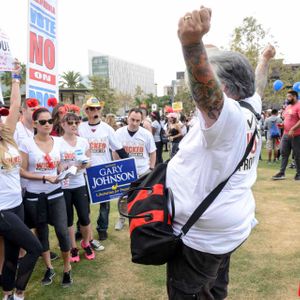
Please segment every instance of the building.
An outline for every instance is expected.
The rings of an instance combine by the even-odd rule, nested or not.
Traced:
[[[89,75],[98,75],[108,79],[111,88],[119,92],[133,96],[135,94],[137,86],[141,88],[145,94],[155,94],[154,71],[153,69],[119,59],[108,55],[104,55],[100,53],[89,50],[88,56],[89,62]]]
[[[176,80],[172,80],[171,85],[169,86],[164,86],[164,95],[170,96],[172,99],[181,91],[184,89],[187,83],[186,80],[187,76],[186,72],[177,72],[176,75]]]

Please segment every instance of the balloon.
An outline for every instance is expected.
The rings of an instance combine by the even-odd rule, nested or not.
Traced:
[[[273,87],[275,91],[279,91],[283,86],[284,85],[282,81],[280,80],[276,80],[275,82],[274,80]]]
[[[293,89],[294,91],[299,92],[300,92],[300,82],[296,82],[295,84],[294,82]]]

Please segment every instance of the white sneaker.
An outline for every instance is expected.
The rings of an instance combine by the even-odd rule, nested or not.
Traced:
[[[125,224],[125,218],[123,217],[119,217],[119,218],[115,226],[115,230],[119,230],[118,231],[122,230]]]
[[[90,241],[90,244],[92,248],[96,251],[102,251],[106,248],[97,240],[94,239]]]

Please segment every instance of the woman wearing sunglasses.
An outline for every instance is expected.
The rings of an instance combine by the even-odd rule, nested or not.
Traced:
[[[91,238],[91,228],[89,214],[89,203],[84,175],[84,169],[90,165],[89,161],[90,153],[88,141],[84,138],[77,136],[77,131],[80,120],[79,116],[74,113],[67,113],[62,119],[61,123],[64,133],[62,140],[60,151],[61,157],[61,162],[64,168],[67,168],[71,166],[77,166],[77,174],[73,175],[62,181],[62,186],[66,203],[68,219],[68,224],[71,243],[71,251],[70,262],[79,262],[80,258],[78,249],[76,243],[73,222],[74,218],[73,207],[76,208],[82,235],[81,247],[83,248],[86,259],[91,260],[95,258],[95,255],[90,244]]]
[[[21,176],[28,179],[24,201],[26,221],[27,225],[31,228],[36,228],[36,232],[43,248],[43,258],[47,269],[42,280],[42,285],[47,285],[51,284],[55,273],[51,263],[49,247],[49,235],[48,224],[54,226],[60,247],[64,264],[62,284],[65,288],[72,284],[71,271],[71,266],[69,261],[70,249],[70,241],[68,232],[66,207],[61,186],[57,178],[58,170],[60,167],[60,150],[61,138],[50,136],[53,125],[53,120],[49,111],[47,108],[41,107],[34,112],[32,117],[35,133],[34,137],[26,139],[20,146],[22,158],[22,163]]]
[[[2,271],[3,300],[24,299],[24,294],[26,287],[36,263],[36,262],[42,251],[42,247],[38,240],[23,222],[24,218],[24,210],[22,202],[20,179],[20,173],[21,157],[13,137],[16,126],[20,104],[20,75],[21,67],[17,61],[15,70],[12,74],[12,85],[10,103],[10,109],[2,107],[0,109],[0,236],[4,238],[5,254],[4,263]],[[19,249],[22,248],[26,250],[26,254],[18,264]],[[1,118],[3,116],[7,116],[5,123]],[[14,287],[17,290],[13,296]]]

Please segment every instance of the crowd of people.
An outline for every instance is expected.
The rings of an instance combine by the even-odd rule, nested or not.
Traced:
[[[58,255],[50,251],[49,234],[49,225],[53,226],[61,252],[63,271],[61,281],[63,288],[73,284],[71,263],[80,262],[80,248],[87,260],[95,259],[95,251],[101,251],[105,249],[101,242],[108,238],[110,202],[101,203],[95,227],[98,234],[94,239],[93,228],[90,218],[90,203],[84,173],[86,168],[119,159],[134,157],[139,177],[150,171],[163,160],[162,155],[164,145],[173,157],[178,150],[178,144],[190,127],[182,115],[172,112],[163,117],[157,110],[149,114],[146,109],[134,108],[129,111],[124,123],[117,122],[114,114],[102,115],[102,102],[91,96],[82,107],[60,103],[53,97],[48,100],[48,108],[42,107],[37,99],[31,98],[26,99],[21,103],[19,84],[20,68],[16,61],[16,68],[13,73],[12,90],[9,109],[3,105],[0,109],[1,120],[0,143],[1,168],[0,223],[6,225],[0,231],[2,238],[0,242],[0,259],[1,279],[5,299],[23,299],[25,289],[38,257],[42,256],[46,270],[41,279],[42,285],[50,285],[56,273],[51,260]],[[76,174],[60,179],[59,174],[72,166],[76,167]],[[121,216],[115,226],[115,230],[121,230],[124,226],[125,221]],[[77,213],[77,226],[74,226],[74,208]],[[77,244],[77,237],[81,238],[80,247]]]
[[[300,103],[298,100],[298,93],[290,89],[287,93],[287,98],[281,109],[269,109],[263,112],[260,121],[260,128],[261,134],[265,136],[267,153],[268,164],[280,162],[280,171],[271,178],[274,180],[284,180],[286,170],[290,157],[293,157],[289,167],[296,170],[296,173],[294,177],[295,180],[300,180],[300,152],[299,154],[300,147],[299,143],[300,133]]]
[[[56,273],[52,264],[49,239],[49,225],[53,226],[60,248],[62,260],[61,286],[68,287],[73,284],[72,263],[80,262],[80,251],[83,251],[85,259],[93,261],[96,255],[95,251],[104,251],[102,241],[108,239],[110,202],[100,203],[96,224],[92,224],[90,216],[90,203],[84,173],[88,167],[134,156],[138,177],[148,173],[163,160],[163,151],[169,151],[171,160],[168,164],[166,184],[173,192],[176,214],[173,218],[174,233],[179,233],[186,220],[204,198],[221,182],[229,177],[229,181],[216,200],[182,239],[182,246],[167,265],[167,291],[170,299],[225,299],[227,295],[228,278],[231,255],[248,237],[252,229],[257,223],[255,216],[255,203],[251,188],[256,179],[256,172],[262,140],[260,134],[256,135],[253,148],[249,156],[236,173],[232,173],[242,157],[251,136],[256,134],[256,117],[261,114],[263,92],[266,85],[269,62],[275,55],[275,49],[270,44],[263,52],[255,73],[246,58],[238,53],[206,48],[201,40],[210,28],[211,10],[202,6],[199,11],[185,14],[180,20],[178,32],[189,77],[190,88],[197,109],[188,116],[170,111],[163,116],[157,111],[148,112],[145,108],[131,108],[123,122],[118,122],[113,114],[101,116],[103,102],[91,96],[82,107],[60,103],[53,99],[48,100],[49,108],[41,107],[37,99],[30,98],[21,103],[20,90],[20,66],[17,60],[12,76],[10,108],[0,107],[0,260],[1,282],[5,300],[24,299],[26,287],[39,256],[43,257],[45,272],[41,279],[42,285],[50,285]],[[295,180],[300,180],[300,111],[297,92],[289,91],[287,95],[288,104],[279,116],[275,108],[260,118],[260,131],[265,134],[269,162],[278,161],[279,151],[282,158],[280,171],[273,179],[284,179],[289,156],[292,149],[296,168]],[[125,220],[120,216],[115,225],[115,230],[122,230]],[[76,172],[68,177],[60,177],[61,173],[74,167]],[[251,109],[237,103],[245,102]],[[80,248],[76,240],[80,235]],[[74,219],[74,207],[78,217]],[[94,236],[94,226],[98,236]]]

